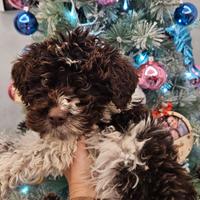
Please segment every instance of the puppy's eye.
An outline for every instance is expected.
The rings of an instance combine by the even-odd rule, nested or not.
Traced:
[[[42,78],[41,81],[41,83],[43,87],[47,87],[48,85],[48,78]]]
[[[47,87],[48,85],[49,79],[50,77],[50,73],[44,73],[46,74],[42,74],[41,77],[41,83],[43,87]]]

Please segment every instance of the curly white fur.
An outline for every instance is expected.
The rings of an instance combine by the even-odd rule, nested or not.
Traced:
[[[12,138],[6,138],[2,136],[0,138],[0,150],[1,154],[0,161],[0,179],[1,183],[0,185],[1,199],[3,200],[7,198],[7,193],[9,188],[14,188],[20,184],[34,184],[41,180],[41,178],[46,177],[50,175],[55,177],[63,174],[63,170],[67,168],[72,161],[74,151],[75,153],[77,142],[77,137],[73,135],[68,136],[67,140],[62,140],[48,135],[44,138],[40,138],[36,132],[29,131],[24,135],[22,135],[12,141]],[[114,126],[110,126],[100,133],[97,128],[95,133],[93,132],[86,142],[90,151],[94,158],[94,164],[92,167],[93,180],[95,185],[98,198],[103,199],[108,199],[112,200],[116,199],[120,199],[120,195],[116,192],[116,186],[113,180],[117,176],[119,164],[122,163],[133,172],[137,165],[144,165],[146,164],[141,162],[138,156],[146,141],[138,141],[137,136],[138,133],[146,129],[149,124],[150,119],[141,121],[138,125],[131,124],[126,134],[123,134],[115,130]],[[134,187],[136,187],[139,180],[138,179],[137,174],[135,174],[136,180]]]
[[[136,105],[138,105],[138,103],[142,104],[146,104],[146,97],[142,89],[138,86],[137,86],[134,93],[133,93],[131,97],[131,101],[127,104],[127,106],[126,110],[128,110],[132,108]]]
[[[95,160],[94,165],[92,171],[93,176],[92,180],[96,186],[97,197],[100,199],[109,199],[111,200],[120,199],[120,194],[117,193],[116,188],[114,181],[118,173],[117,169],[119,169],[120,164],[123,163],[123,165],[129,168],[129,170],[134,171],[138,165],[145,165],[145,163],[141,162],[138,156],[145,143],[147,140],[142,141],[138,141],[137,137],[136,137],[138,133],[146,129],[150,122],[150,118],[146,120],[143,120],[137,125],[132,124],[126,134],[123,134],[115,130],[113,126],[109,127],[103,132],[103,136],[98,138],[99,140],[94,146],[94,142],[97,138],[93,139],[92,138],[88,140],[88,143],[95,148],[97,152],[100,152]],[[137,174],[135,174],[136,178],[135,184],[133,188],[137,186],[139,180]]]
[[[0,159],[0,187],[1,199],[3,200],[7,198],[8,190],[10,188],[14,188],[20,184],[32,184],[36,183],[44,177],[51,175],[55,177],[63,174],[63,170],[67,168],[72,161],[73,157],[73,154],[76,149],[77,137],[70,134],[67,140],[61,140],[56,138],[49,135],[42,139],[40,138],[38,134],[32,131],[28,131],[25,135],[18,136],[13,143],[11,138],[6,138],[1,135],[0,140],[0,150],[1,154]]]

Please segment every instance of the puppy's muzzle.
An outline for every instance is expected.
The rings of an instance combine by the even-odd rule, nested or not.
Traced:
[[[64,111],[62,110],[58,107],[54,107],[49,111],[48,115],[48,119],[51,125],[55,127],[60,126],[64,124],[66,120],[66,116],[67,112],[66,110]]]

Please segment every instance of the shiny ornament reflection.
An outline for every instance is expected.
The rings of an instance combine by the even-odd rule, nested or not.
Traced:
[[[182,3],[184,4],[179,4],[181,5],[177,8],[176,9],[174,13],[174,18],[177,24],[185,26],[192,24],[197,18],[198,14],[198,11],[196,7],[191,3]]]
[[[139,67],[147,62],[148,62],[149,58],[148,52],[146,51],[144,51],[140,53],[133,57],[134,62],[134,66],[135,68],[139,68]]]
[[[24,35],[30,35],[37,31],[38,27],[38,23],[36,18],[31,12],[21,11],[23,12],[19,12],[16,16],[14,20],[14,25],[17,31],[20,33]]]

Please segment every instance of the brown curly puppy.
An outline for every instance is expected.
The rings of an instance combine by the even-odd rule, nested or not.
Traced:
[[[19,91],[25,104],[27,105],[27,124],[29,128],[42,134],[45,134],[53,131],[57,135],[64,136],[69,133],[76,134],[88,133],[93,125],[98,123],[103,116],[102,114],[106,107],[111,101],[119,108],[125,108],[136,87],[137,81],[137,77],[127,60],[122,59],[119,52],[95,37],[89,36],[87,32],[81,32],[77,30],[66,38],[52,39],[39,44],[35,43],[27,48],[26,52],[15,64],[12,71],[12,75],[15,86]]]
[[[77,29],[66,36],[60,35],[58,39],[50,39],[40,43],[35,43],[27,47],[25,52],[16,62],[13,67],[12,74],[15,86],[19,92],[27,110],[26,124],[31,130],[17,140],[0,138],[0,181],[1,197],[5,199],[7,189],[23,183],[35,183],[43,177],[62,175],[63,170],[72,162],[73,154],[76,148],[77,137],[85,134],[90,152],[94,158],[94,164],[92,168],[92,180],[96,186],[97,195],[99,199],[148,200],[196,200],[196,195],[186,171],[177,163],[177,155],[173,145],[173,141],[169,133],[156,124],[142,104],[142,98],[135,93],[138,79],[136,73],[127,59],[123,57],[119,51],[97,37],[89,35],[87,31]]]

